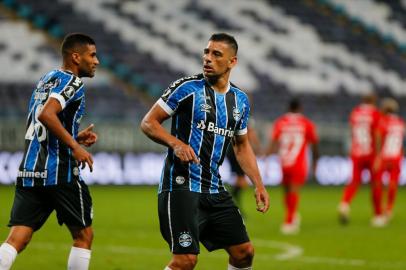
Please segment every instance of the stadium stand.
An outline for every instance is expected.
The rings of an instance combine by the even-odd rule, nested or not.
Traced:
[[[60,39],[67,32],[85,32],[95,37],[102,66],[108,73],[97,77],[94,85],[89,86],[96,91],[89,91],[90,117],[110,117],[133,122],[135,117],[145,112],[144,100],[136,93],[145,92],[149,100],[154,100],[170,82],[182,76],[201,72],[201,50],[212,32],[226,31],[235,35],[240,43],[239,65],[232,77],[233,82],[250,92],[256,119],[264,121],[272,121],[284,111],[287,101],[293,96],[299,96],[303,101],[306,113],[318,123],[343,123],[347,121],[349,110],[359,101],[359,96],[367,91],[374,90],[381,96],[396,96],[402,105],[406,100],[406,59],[405,2],[374,0],[359,1],[317,0],[282,0],[262,1],[224,0],[220,3],[228,8],[219,9],[217,0],[132,1],[98,0],[55,0],[51,6],[47,0],[3,0],[0,21],[0,62],[13,68],[0,73],[0,91],[6,96],[0,102],[0,116],[25,116],[25,105],[9,105],[17,90],[28,94],[28,85],[36,80],[45,71],[58,65],[57,49],[50,40]],[[109,105],[109,112],[102,109]],[[405,116],[405,111],[401,108],[401,114]],[[129,85],[132,91],[125,91]]]

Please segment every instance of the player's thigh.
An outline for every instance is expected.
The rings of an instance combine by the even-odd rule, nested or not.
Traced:
[[[239,210],[235,205],[230,195],[226,191],[219,194],[207,194],[209,203],[206,203],[203,207],[205,214],[204,218],[205,226],[201,227],[200,240],[209,251],[226,248],[232,246],[244,243],[249,242],[249,238],[244,221]]]
[[[292,189],[295,187],[300,187],[305,183],[306,179],[306,171],[301,169],[302,170],[287,170],[283,171],[282,185],[289,191],[293,191]]]
[[[41,228],[53,210],[52,204],[49,200],[45,193],[46,187],[25,187],[17,186],[15,192],[14,200],[10,216],[10,220],[8,226],[27,226],[31,228],[35,231]]]
[[[158,210],[161,234],[168,244],[172,253],[177,254],[199,254],[199,224],[198,220],[199,212],[198,208],[199,204],[199,193],[187,191],[174,191],[172,192],[163,192],[158,195]]]
[[[369,165],[367,164],[365,160],[354,158],[352,158],[352,177],[350,181],[353,183],[359,184],[361,181],[363,169],[369,169]]]
[[[75,180],[70,183],[65,183],[58,185],[55,189],[55,191],[48,195],[52,196],[53,201],[57,215],[58,222],[60,225],[65,224],[69,227],[85,228],[91,226],[93,217],[93,213],[92,200],[88,187],[84,181],[77,181]]]

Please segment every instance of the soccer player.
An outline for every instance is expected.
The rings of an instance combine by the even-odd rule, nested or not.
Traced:
[[[203,53],[203,74],[179,79],[169,86],[160,98],[142,120],[141,127],[144,133],[153,140],[168,147],[168,152],[165,162],[159,187],[158,206],[161,233],[168,243],[173,256],[165,270],[186,270],[193,269],[197,262],[200,241],[210,251],[218,249],[225,249],[229,255],[228,269],[252,269],[254,250],[249,238],[242,218],[230,195],[225,189],[219,174],[219,167],[223,161],[227,147],[232,142],[239,163],[254,185],[258,212],[267,212],[269,205],[268,194],[262,182],[254,154],[248,140],[247,129],[250,107],[246,94],[229,81],[231,69],[237,64],[237,54],[238,46],[234,37],[224,33],[212,35]],[[172,117],[171,133],[167,132],[161,124],[170,117]]]
[[[385,226],[388,221],[392,218],[393,209],[401,170],[401,162],[403,158],[403,143],[405,135],[405,123],[396,113],[398,112],[399,106],[395,99],[390,98],[386,98],[382,100],[381,109],[382,114],[380,118],[376,133],[376,138],[377,154],[374,162],[375,180],[374,190],[373,194],[376,194],[377,198],[376,199],[379,203],[378,209],[380,215],[376,216],[372,219],[372,225],[378,227]],[[382,200],[382,196],[383,174],[387,171],[389,178],[387,196],[386,206],[383,210],[381,206]]]
[[[297,212],[299,201],[299,191],[301,187],[305,182],[308,174],[307,153],[307,146],[311,143],[312,149],[313,175],[314,175],[317,162],[319,156],[318,147],[318,138],[314,123],[301,113],[302,109],[301,102],[297,99],[292,99],[289,104],[289,111],[275,121],[271,136],[271,143],[266,154],[278,152],[279,157],[282,170],[282,184],[284,188],[284,198],[286,210],[285,219],[280,231],[284,234],[295,234],[299,232],[300,228],[300,218]]]
[[[342,224],[347,224],[349,220],[350,210],[350,204],[355,195],[362,180],[362,174],[364,170],[369,170],[371,181],[371,187],[373,186],[372,179],[374,178],[372,168],[373,162],[375,155],[375,150],[374,133],[378,124],[380,112],[375,106],[376,102],[376,96],[373,94],[368,94],[362,97],[362,103],[353,109],[350,116],[351,140],[351,158],[353,166],[352,178],[345,188],[343,194],[341,201],[338,207],[339,219]],[[372,195],[375,215],[379,215],[379,203],[376,199],[377,195]]]
[[[59,225],[65,223],[73,237],[73,243],[68,260],[68,269],[77,270],[83,270],[88,269],[91,253],[91,248],[93,233],[91,225],[92,221],[92,200],[87,186],[81,177],[79,167],[84,168],[87,164],[92,172],[93,161],[91,156],[81,145],[90,146],[97,141],[97,135],[92,130],[92,125],[78,133],[79,124],[84,113],[85,97],[85,89],[80,77],[93,77],[97,66],[99,62],[96,56],[96,48],[94,40],[85,34],[74,33],[66,36],[62,44],[61,50],[63,58],[62,68],[51,71],[43,76],[39,81],[34,90],[30,101],[25,136],[25,152],[19,170],[16,185],[14,202],[9,223],[11,229],[6,241],[0,248],[0,270],[10,269],[18,253],[22,251],[29,243],[34,232],[40,229],[54,209],[56,211]]]

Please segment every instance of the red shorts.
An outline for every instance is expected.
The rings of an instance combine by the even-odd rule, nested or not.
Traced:
[[[397,159],[395,160],[382,160],[381,165],[377,172],[376,173],[376,179],[381,181],[383,176],[384,172],[388,172],[390,177],[390,181],[393,181],[398,182],[399,180],[401,169],[401,160]]]
[[[302,185],[305,183],[307,174],[307,170],[303,169],[297,170],[299,169],[293,170],[295,169],[282,169],[282,173],[283,175],[282,180],[282,184],[284,185],[291,184]]]
[[[362,174],[363,170],[368,170],[372,175],[372,170],[374,159],[373,157],[369,157],[361,158],[352,157],[353,170],[352,173],[352,182],[361,182]]]

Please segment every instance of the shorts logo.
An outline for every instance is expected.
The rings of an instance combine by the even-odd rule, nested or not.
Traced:
[[[185,232],[183,233],[179,236],[179,244],[183,247],[189,247],[192,243],[192,237],[188,234],[190,233]]]
[[[176,183],[180,185],[181,185],[185,182],[185,178],[182,176],[177,176],[175,179]]]
[[[78,176],[79,175],[79,171],[78,167],[74,167],[73,170],[73,174],[74,176]]]
[[[69,99],[70,98],[74,95],[75,91],[75,90],[72,86],[68,86],[64,91],[65,96]]]

